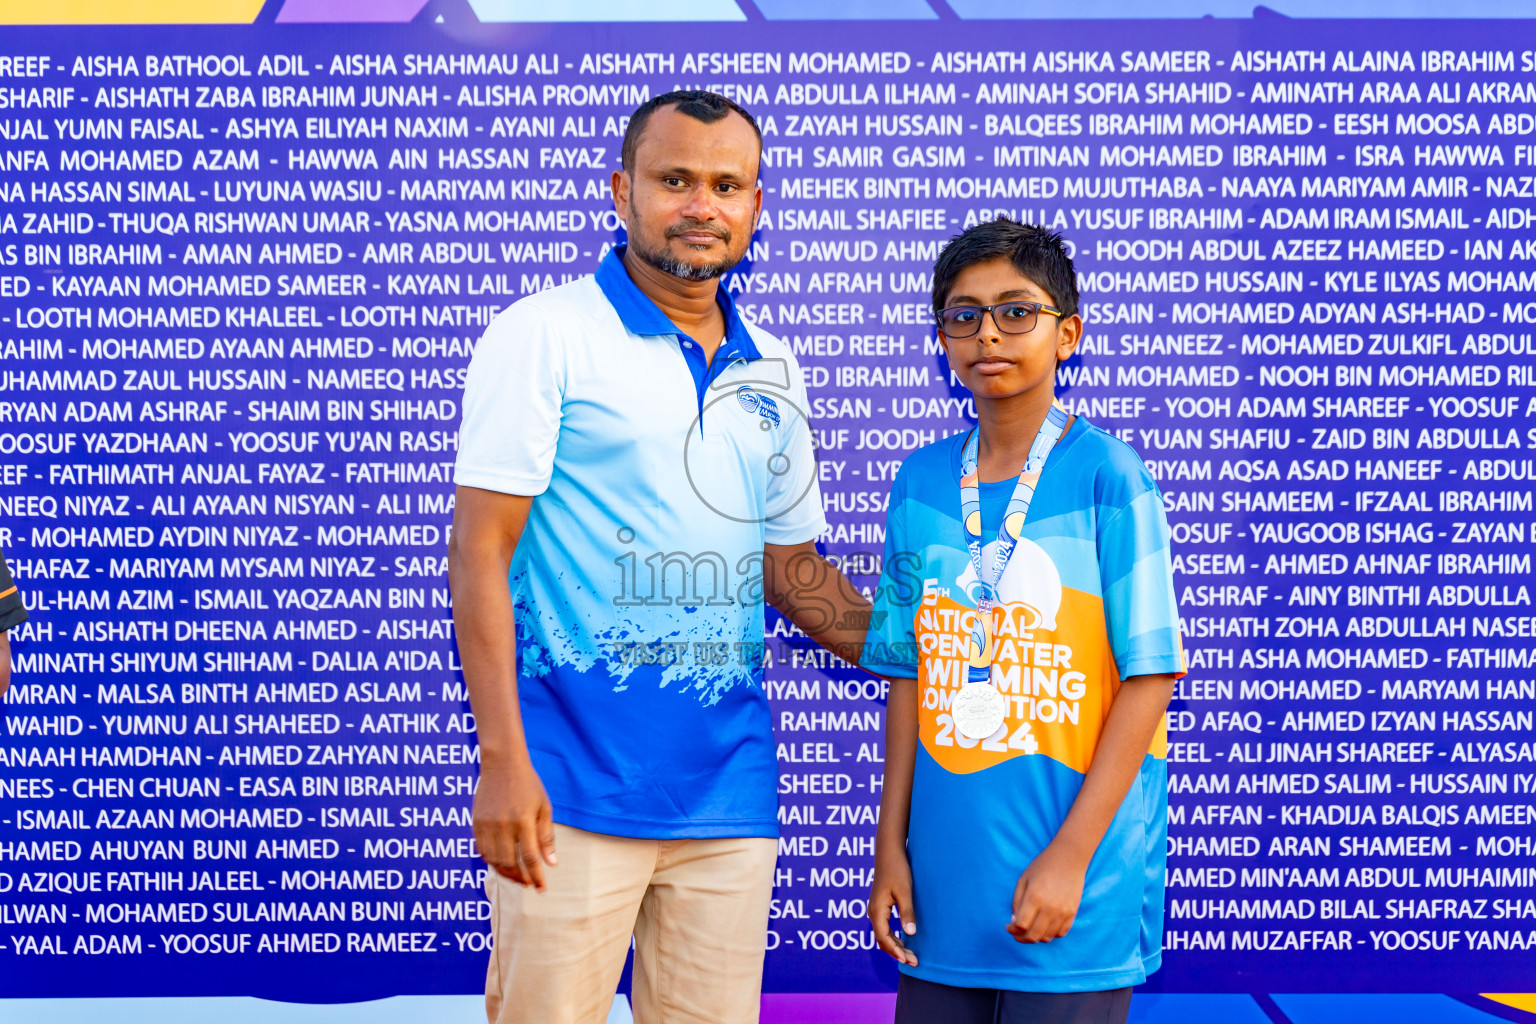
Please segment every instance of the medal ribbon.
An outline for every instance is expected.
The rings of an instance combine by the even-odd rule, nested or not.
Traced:
[[[991,609],[997,604],[997,586],[1020,536],[1036,488],[1025,481],[1025,475],[1041,473],[1052,449],[1063,433],[1069,418],[1063,407],[1053,403],[1033,443],[998,530],[996,547],[990,573],[983,573],[978,461],[980,432],[973,430],[967,440],[962,454],[960,487],[962,519],[970,559],[978,581],[977,612],[971,634],[974,652],[968,668],[968,682],[989,682],[992,657],[990,638]]]

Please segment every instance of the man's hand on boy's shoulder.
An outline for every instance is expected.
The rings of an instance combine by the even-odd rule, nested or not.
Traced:
[[[1016,941],[1023,943],[1047,942],[1067,935],[1075,920],[1084,888],[1087,860],[1054,843],[1047,846],[1022,873],[1016,885],[1013,901],[1013,915],[1006,928]]]

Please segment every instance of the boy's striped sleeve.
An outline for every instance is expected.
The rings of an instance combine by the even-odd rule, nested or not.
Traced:
[[[1187,670],[1181,642],[1180,622],[1172,573],[1168,526],[1158,492],[1152,486],[1100,523],[1098,544],[1104,609],[1111,649],[1121,678],[1168,673],[1183,677]]]

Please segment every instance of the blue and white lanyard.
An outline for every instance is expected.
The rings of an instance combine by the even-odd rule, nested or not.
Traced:
[[[989,682],[991,660],[990,625],[992,608],[997,604],[997,586],[1020,536],[1036,489],[1024,477],[1042,471],[1052,449],[1064,432],[1069,416],[1060,406],[1053,404],[1033,443],[998,530],[996,547],[990,574],[983,573],[978,461],[979,431],[972,430],[962,453],[960,488],[963,526],[971,561],[978,583],[976,596],[977,612],[970,635],[975,652],[968,667],[968,682]]]

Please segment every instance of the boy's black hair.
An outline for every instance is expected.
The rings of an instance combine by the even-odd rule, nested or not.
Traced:
[[[640,106],[630,118],[621,147],[621,166],[626,170],[633,170],[634,154],[647,123],[654,112],[662,107],[675,105],[679,112],[706,124],[712,124],[721,120],[733,111],[741,116],[752,126],[761,147],[762,132],[755,118],[744,108],[726,96],[706,90],[688,89],[673,91],[656,96]]]
[[[932,304],[935,315],[943,307],[957,277],[966,267],[1005,257],[1018,272],[1046,292],[1064,319],[1077,313],[1079,297],[1074,266],[1061,235],[1041,227],[1000,217],[994,220],[975,225],[952,239],[941,252],[935,264],[932,286]]]

